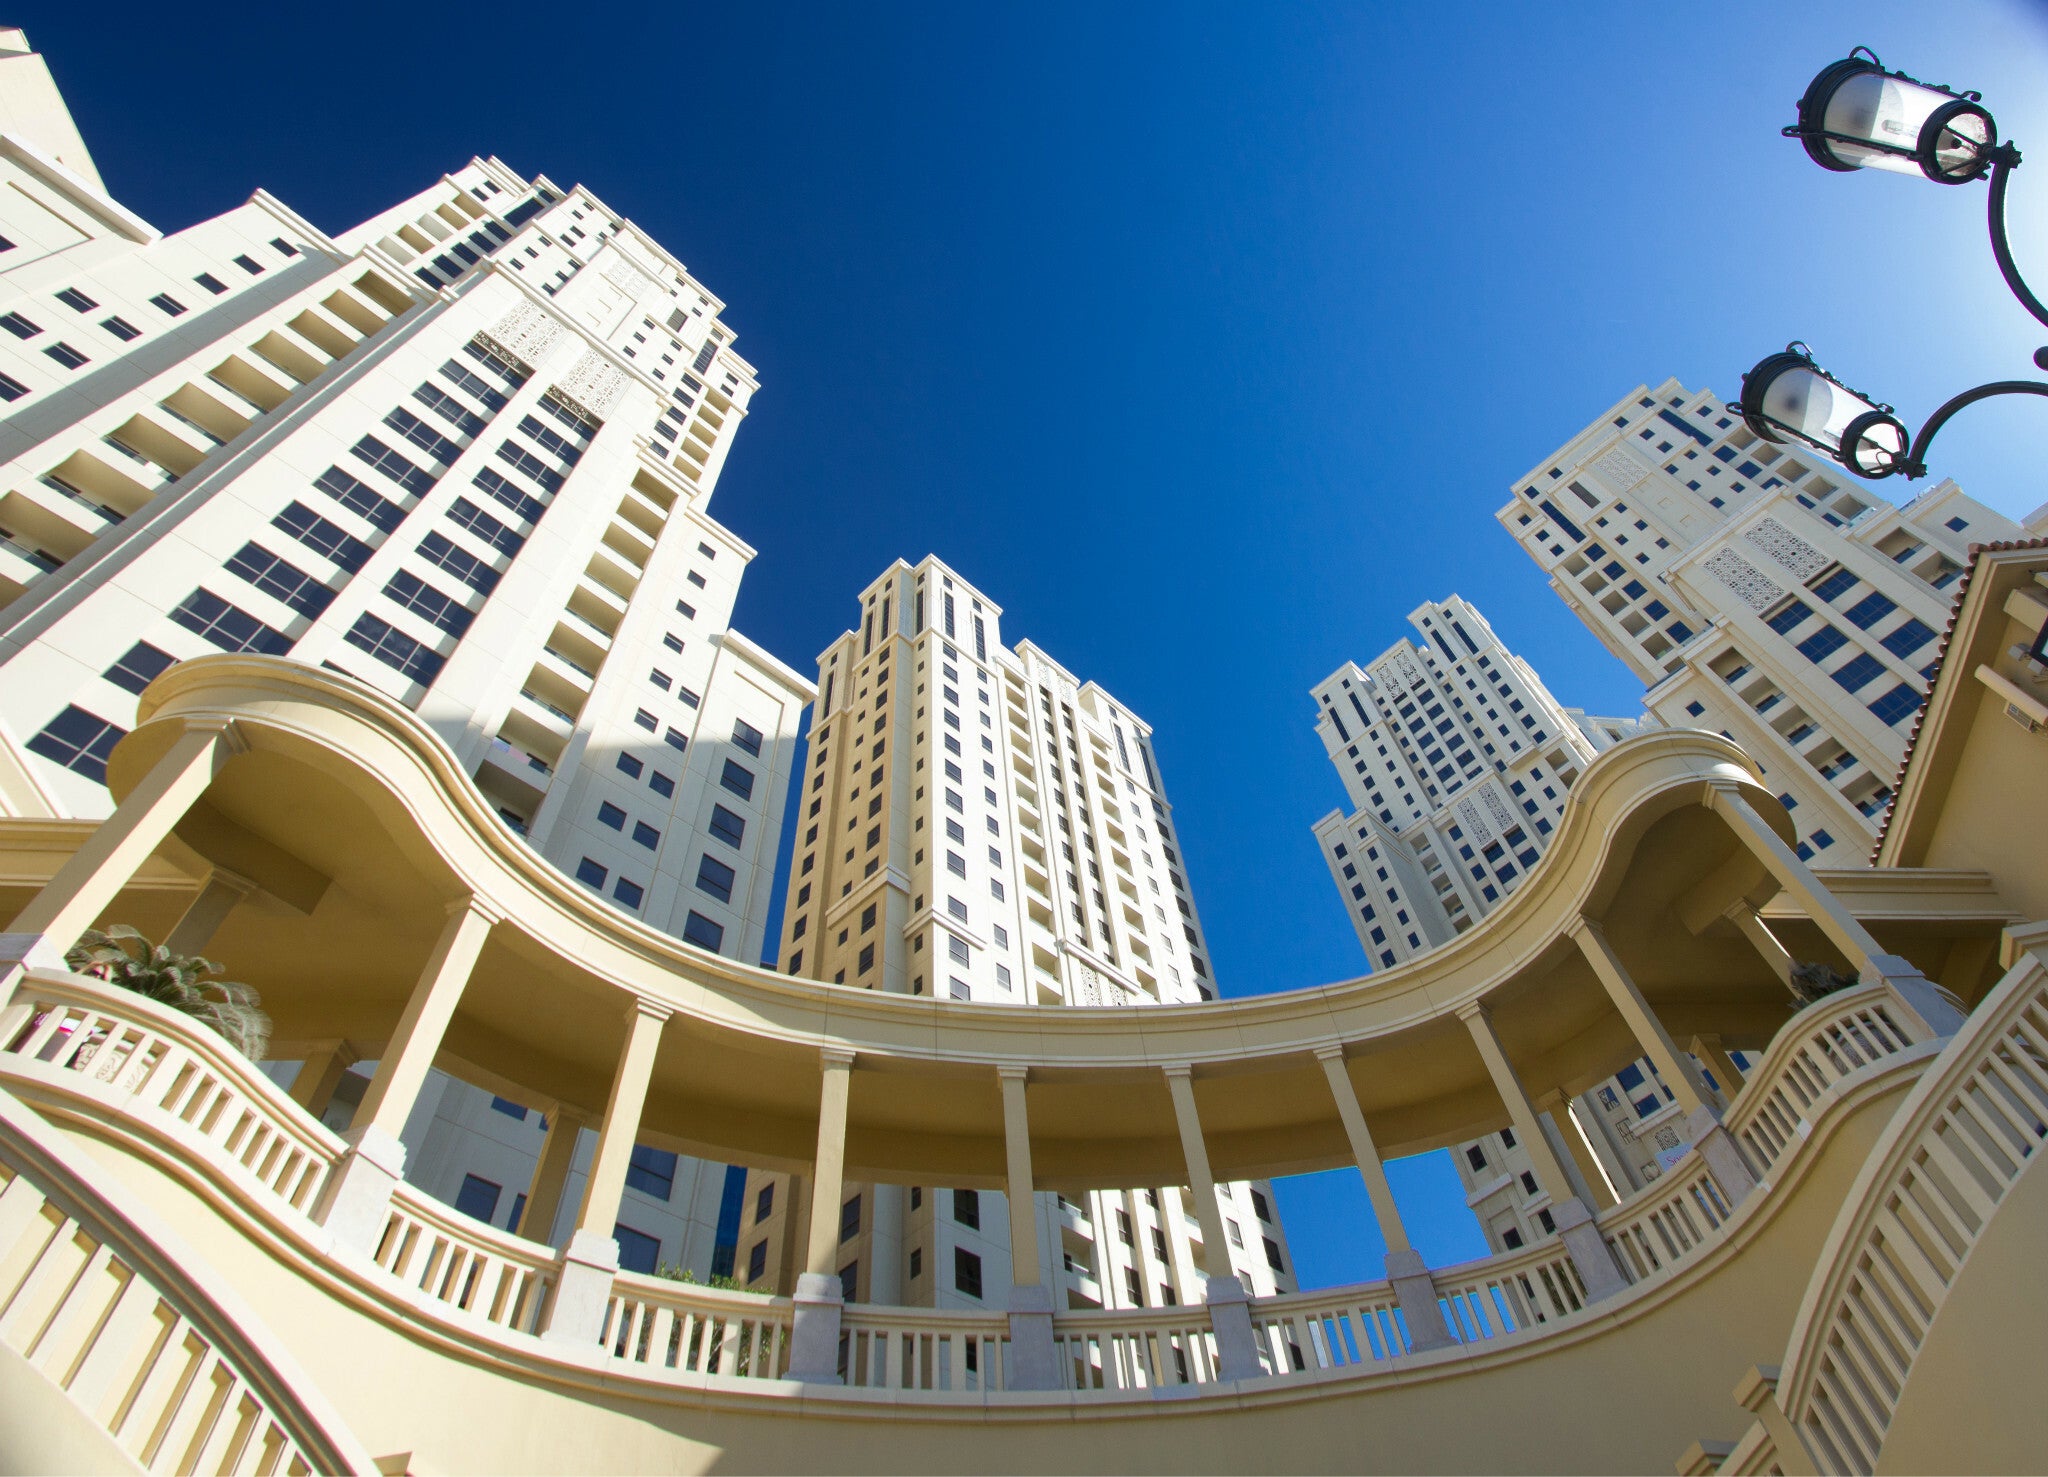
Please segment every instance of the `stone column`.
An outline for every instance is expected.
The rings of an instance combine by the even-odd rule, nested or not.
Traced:
[[[1542,1128],[1534,1107],[1499,1042],[1491,1023],[1490,1010],[1484,1003],[1476,1002],[1458,1008],[1530,1159],[1533,1172],[1552,1202],[1551,1215],[1560,1238],[1591,1300],[1596,1302],[1623,1290],[1627,1285],[1587,1206],[1572,1193],[1571,1182]]]
[[[1887,982],[1929,1040],[1951,1036],[1961,1027],[1963,1014],[1952,1001],[1905,958],[1886,953],[1855,916],[1819,882],[1813,873],[1736,788],[1716,786],[1708,790],[1708,802],[1846,958],[1865,983]]]
[[[336,1041],[316,1043],[302,1064],[290,1090],[292,1099],[316,1117],[323,1115],[343,1077],[359,1058],[346,1041]]]
[[[174,954],[198,955],[208,946],[221,925],[235,906],[257,888],[254,882],[217,867],[210,874],[200,891],[162,942],[164,947]]]
[[[1747,937],[1779,979],[1789,986],[1794,960],[1756,910],[1745,900],[1739,899],[1723,913]]]
[[[1546,1134],[1573,1184],[1576,1195],[1596,1211],[1616,1203],[1616,1199],[1589,1144],[1576,1121],[1570,1098],[1559,1088],[1536,1099]]]
[[[1385,1270],[1403,1316],[1412,1350],[1419,1352],[1454,1345],[1432,1280],[1420,1255],[1413,1249],[1346,1067],[1342,1046],[1330,1045],[1315,1050],[1322,1065],[1386,1247]]]
[[[796,1279],[788,1377],[812,1383],[839,1384],[838,1361],[843,1295],[834,1266],[838,1243],[838,1212],[844,1189],[844,1143],[847,1124],[853,1053],[830,1048],[823,1053],[819,1124],[807,1247],[803,1269]]]
[[[529,1185],[517,1233],[527,1240],[547,1245],[554,1245],[553,1231],[586,1119],[558,1103],[548,1120],[542,1149]]]
[[[1693,1037],[1689,1046],[1690,1054],[1704,1064],[1723,1085],[1723,1093],[1731,1102],[1739,1092],[1745,1081],[1744,1075],[1724,1046],[1720,1034],[1700,1034]]]
[[[589,1346],[603,1338],[604,1320],[619,1262],[614,1230],[663,1028],[671,1012],[666,1006],[637,997],[627,1009],[627,1027],[575,1227],[562,1257],[542,1336],[546,1340]]]
[[[1597,923],[1581,917],[1572,927],[1574,938],[1635,1038],[1672,1090],[1686,1118],[1688,1135],[1731,1205],[1740,1201],[1755,1187],[1755,1178],[1733,1137],[1720,1124],[1720,1106],[1690,1057],[1680,1051],[1641,994]]]
[[[29,968],[65,969],[64,954],[108,907],[209,786],[227,760],[245,747],[233,725],[188,728],[10,924],[8,933],[0,934],[0,1004],[4,1004]]]
[[[1164,1068],[1188,1171],[1188,1181],[1205,1244],[1206,1300],[1217,1345],[1220,1379],[1227,1382],[1262,1377],[1265,1372],[1258,1358],[1256,1337],[1251,1323],[1249,1296],[1231,1266],[1223,1219],[1192,1088],[1190,1066],[1182,1064]]]
[[[317,1204],[314,1219],[327,1227],[339,1243],[373,1255],[384,1232],[391,1190],[402,1176],[406,1151],[399,1137],[457,1007],[471,971],[498,913],[472,896],[449,905],[447,921],[382,1054],[349,1129],[343,1134],[351,1149],[331,1173]]]
[[[1012,1290],[1008,1313],[1011,1342],[1009,1388],[1035,1390],[1061,1388],[1053,1334],[1053,1303],[1051,1291],[1041,1280],[1033,1174],[1026,1099],[1027,1068],[1006,1065],[998,1069],[1004,1118],[1006,1157],[1006,1190],[1012,1258]]]

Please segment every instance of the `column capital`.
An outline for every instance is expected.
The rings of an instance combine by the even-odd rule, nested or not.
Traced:
[[[629,1024],[646,1017],[657,1024],[663,1023],[673,1015],[673,1006],[636,995],[632,1000],[625,1013]]]
[[[1735,782],[1722,778],[1709,778],[1700,799],[1702,807],[1711,810],[1722,810],[1732,802],[1745,803],[1740,788]]]
[[[206,734],[215,736],[220,744],[223,758],[249,752],[251,746],[239,722],[233,719],[212,717],[193,717],[185,720],[182,731],[187,734]]]
[[[1604,929],[1600,921],[1578,914],[1566,925],[1565,932],[1577,941],[1589,936],[1596,939],[1604,939]]]
[[[853,1049],[836,1046],[829,1046],[820,1049],[821,1068],[828,1072],[836,1070],[850,1070],[855,1062],[857,1054]]]
[[[450,900],[444,907],[445,916],[452,918],[465,914],[474,914],[488,927],[494,926],[505,919],[505,912],[487,901],[473,894],[469,894]]]
[[[222,867],[214,866],[202,881],[202,887],[219,887],[232,892],[242,899],[251,896],[259,890],[259,884],[251,879]]]
[[[1001,1064],[996,1068],[999,1079],[1006,1081],[1014,1080],[1021,1082],[1028,1081],[1030,1070],[1029,1066],[1014,1064]]]
[[[1457,1016],[1468,1023],[1477,1020],[1490,1022],[1491,1008],[1484,1000],[1474,1000],[1456,1008]]]
[[[1343,1063],[1346,1059],[1346,1049],[1344,1043],[1325,1043],[1314,1048],[1313,1053],[1319,1061]]]
[[[1191,1080],[1192,1074],[1192,1063],[1169,1063],[1162,1066],[1161,1070],[1168,1079]]]

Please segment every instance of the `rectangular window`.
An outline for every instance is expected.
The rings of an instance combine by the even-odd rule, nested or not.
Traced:
[[[415,639],[374,615],[364,612],[345,636],[346,640],[417,683],[430,684],[439,674],[446,660]]]
[[[537,456],[507,439],[498,446],[496,456],[549,493],[558,492],[565,481],[563,474],[548,467]]]
[[[342,570],[353,573],[361,569],[372,553],[370,545],[350,535],[341,527],[295,500],[273,520],[273,525],[308,547],[321,554]]]
[[[953,1219],[959,1224],[970,1229],[980,1229],[978,1192],[974,1190],[957,1189],[952,1192],[953,1204]]]
[[[1916,711],[1922,703],[1922,696],[1902,682],[1868,705],[1871,712],[1888,725],[1895,725]]]
[[[401,569],[395,572],[383,591],[384,595],[399,605],[417,614],[439,629],[459,638],[467,632],[474,618],[473,613],[445,593],[427,584],[409,571]]]
[[[843,1204],[839,1229],[839,1239],[842,1244],[858,1235],[861,1227],[862,1196],[856,1194]]]
[[[227,292],[227,286],[211,273],[202,273],[193,278],[195,282],[214,295],[220,295]]]
[[[124,341],[132,341],[140,336],[141,331],[125,319],[117,315],[101,320],[101,327],[116,337]]]
[[[105,784],[107,759],[112,749],[129,731],[72,704],[67,707],[26,743],[30,750],[97,783]]]
[[[775,1183],[771,1182],[761,1186],[757,1194],[754,1218],[757,1225],[766,1220],[773,1211]]]
[[[659,1266],[661,1244],[659,1239],[620,1224],[615,1224],[614,1237],[618,1245],[620,1269],[645,1275],[653,1275]]]
[[[383,474],[409,494],[422,495],[433,487],[437,479],[373,435],[364,435],[350,451],[359,460]]]
[[[331,467],[314,481],[316,487],[382,531],[388,533],[394,531],[406,516],[404,510],[340,468]]]
[[[140,694],[151,680],[173,665],[174,659],[167,653],[146,642],[138,642],[129,649],[126,654],[103,674],[106,680],[132,693]]]
[[[615,882],[613,890],[614,898],[627,908],[637,910],[644,899],[644,888],[639,884],[621,876]]]
[[[715,805],[708,828],[714,837],[736,848],[743,844],[745,820],[721,805]]]
[[[752,755],[759,756],[764,735],[757,729],[742,720],[736,720],[732,736],[735,746]]]
[[[1935,632],[1915,618],[1908,618],[1902,624],[1882,638],[1881,643],[1885,648],[1903,659],[1910,658],[1934,637]]]
[[[1812,615],[1811,609],[1802,601],[1794,599],[1767,618],[1766,624],[1781,634],[1787,634]]]
[[[736,873],[734,868],[706,853],[700,857],[700,865],[696,880],[697,889],[723,902],[730,902]]]
[[[318,617],[331,604],[335,592],[326,585],[255,543],[249,541],[224,565],[227,571],[240,577],[303,616]]]
[[[45,348],[43,353],[68,369],[74,369],[89,362],[89,357],[66,343],[60,341]]]
[[[29,393],[28,386],[11,376],[0,372],[0,400],[11,402],[24,397]]]
[[[616,831],[622,831],[626,817],[626,812],[616,804],[607,801],[600,804],[596,817],[600,823]]]
[[[627,1187],[664,1202],[671,1199],[678,1159],[675,1153],[636,1144],[631,1153],[626,1180]]]
[[[259,275],[264,271],[263,267],[246,254],[237,254],[233,259],[235,263],[251,276]]]
[[[1808,660],[1817,664],[1847,644],[1847,638],[1836,628],[1830,625],[1823,625],[1820,629],[1799,643],[1797,648]]]
[[[1845,618],[1860,629],[1866,629],[1893,612],[1897,608],[1894,602],[1882,594],[1873,592],[1844,612]]]
[[[487,595],[493,592],[500,578],[499,573],[474,555],[458,547],[438,531],[430,531],[415,551],[424,561],[449,573],[479,593]]]
[[[721,786],[743,799],[750,799],[754,783],[754,774],[733,760],[727,759],[723,765],[720,781]]]
[[[502,1194],[502,1186],[472,1174],[466,1174],[455,1201],[455,1209],[460,1213],[487,1224],[491,1222]]]
[[[519,488],[494,470],[487,467],[479,470],[472,480],[474,485],[528,524],[537,523],[547,507],[541,500]]]
[[[1883,664],[1867,653],[1858,653],[1831,674],[1834,680],[1847,691],[1855,693],[1884,672]]]
[[[748,1284],[756,1283],[765,1273],[768,1248],[767,1242],[763,1240],[752,1247],[749,1253],[747,1275],[746,1280]]]
[[[285,655],[293,645],[290,638],[202,587],[194,590],[170,615],[174,621],[224,650],[231,652],[253,651],[268,655]]]
[[[517,533],[464,497],[458,497],[450,507],[448,514],[449,519],[470,532],[490,546],[508,555],[516,555],[523,546],[524,536]]]
[[[582,884],[601,891],[609,876],[609,872],[607,868],[587,856],[580,859],[575,872],[576,879]]]
[[[724,930],[723,926],[691,910],[687,915],[683,935],[686,941],[715,952],[722,946]]]
[[[955,1288],[961,1294],[978,1299],[982,1297],[982,1262],[979,1256],[961,1247],[955,1247]]]
[[[0,316],[0,326],[18,338],[26,340],[42,332],[41,327],[18,312],[10,312]]]
[[[168,294],[157,294],[149,299],[151,304],[167,315],[173,317],[183,315],[188,309],[176,299]]]

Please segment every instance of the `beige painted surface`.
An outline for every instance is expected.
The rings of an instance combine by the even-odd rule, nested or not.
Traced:
[[[109,1435],[54,1384],[13,1349],[0,1344],[0,1477],[42,1473],[129,1473],[143,1471]]]

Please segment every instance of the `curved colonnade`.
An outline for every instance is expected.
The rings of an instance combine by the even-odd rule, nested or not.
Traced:
[[[1384,975],[1303,991],[1183,1007],[1041,1010],[911,999],[786,978],[706,954],[639,926],[565,881],[499,824],[438,742],[412,716],[345,680],[258,658],[189,662],[157,681],[109,770],[121,807],[22,905],[3,1068],[68,1114],[152,1116],[252,1217],[462,1330],[457,1342],[741,1390],[858,1384],[947,1406],[964,1399],[1149,1400],[1168,1387],[1310,1386],[1388,1370],[1413,1374],[1582,1327],[1607,1298],[1653,1302],[1770,1216],[1820,1114],[1905,1081],[1962,1022],[1954,1002],[1909,960],[1926,960],[1966,1002],[1992,984],[1982,944],[2008,921],[1981,875],[1892,873],[1830,889],[1789,851],[1783,815],[1733,745],[1704,733],[1664,733],[1617,747],[1581,777],[1552,848],[1508,905],[1453,944]],[[827,1217],[814,1217],[810,1264],[792,1300],[723,1295],[618,1273],[608,1231],[634,1143],[808,1173],[823,1204],[842,1178],[1038,1189],[1184,1182],[1194,1190],[1206,1249],[1224,1244],[1212,1183],[1355,1164],[1390,1248],[1386,1283],[1251,1303],[1217,1257],[1207,1308],[1056,1314],[1045,1297],[984,1315],[838,1305]],[[258,1074],[189,1028],[60,971],[61,944],[100,917],[145,918],[171,901],[134,886],[152,856],[245,879],[250,890],[211,948],[262,989],[285,1040],[353,1040],[379,1063],[350,1132],[338,1140]],[[431,1064],[522,1101],[585,1109],[601,1130],[576,1234],[561,1253],[472,1223],[403,1186],[398,1127]],[[1452,1142],[1512,1122],[1550,1194],[1560,1238],[1467,1268],[1426,1270],[1410,1248],[1380,1160]],[[1648,1192],[1603,1210],[1545,1110],[1646,1054],[1687,1108],[1693,1150]],[[1788,1021],[1783,975],[1793,957],[1842,961],[1863,982]],[[1732,1109],[1678,1044],[1768,1051]],[[105,1100],[79,1107],[81,1077]]]

